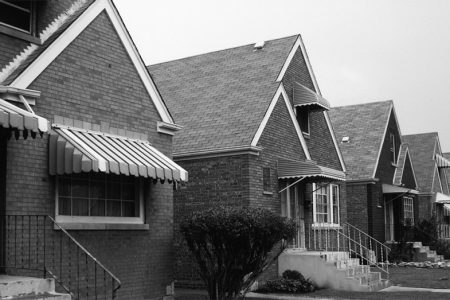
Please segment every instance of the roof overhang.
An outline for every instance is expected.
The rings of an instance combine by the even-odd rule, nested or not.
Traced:
[[[404,193],[417,194],[419,194],[418,190],[406,188],[404,187],[387,184],[382,184],[382,190],[384,194]]]
[[[441,168],[450,168],[450,160],[446,159],[446,158],[439,154],[436,154],[435,157],[436,162],[438,167]]]
[[[49,141],[49,171],[50,175],[60,175],[85,172],[100,172],[131,176],[173,181],[188,181],[188,173],[169,158],[152,146],[148,141],[136,139],[95,131],[59,125],[53,125]]]
[[[437,192],[436,195],[435,202],[439,203],[443,203],[450,204],[450,196],[448,195]]]
[[[279,159],[277,168],[278,174],[278,179],[305,178],[310,178],[314,177],[319,178],[323,178],[335,180],[345,181],[346,176],[344,172],[337,170],[325,167],[318,165],[315,161],[309,160],[301,161],[297,161],[286,159]]]

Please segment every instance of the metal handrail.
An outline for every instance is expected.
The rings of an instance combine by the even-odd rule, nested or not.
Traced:
[[[308,238],[309,250],[315,250],[329,252],[348,252],[356,256],[361,260],[361,264],[367,264],[377,268],[389,278],[389,257],[390,248],[358,228],[348,223],[345,222],[340,225],[336,224],[318,224],[311,226]]]
[[[49,274],[61,287],[75,299],[96,299],[100,296],[107,298],[115,299],[121,286],[120,280],[84,247],[70,234],[49,215],[8,215],[0,214],[0,238],[2,242],[0,246],[0,270],[15,269],[23,270],[35,274],[41,273],[45,279]],[[103,284],[97,279],[103,275]],[[76,259],[76,264],[72,264],[72,259]],[[72,272],[75,267],[76,271]]]

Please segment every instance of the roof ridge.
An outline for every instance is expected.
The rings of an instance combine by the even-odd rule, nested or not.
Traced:
[[[14,57],[12,61],[5,66],[0,72],[0,82],[2,82],[8,78],[28,57],[51,37],[69,18],[71,16],[77,12],[88,0],[78,0],[73,3],[71,7],[64,11],[53,20],[47,27],[43,29],[39,35],[39,37],[41,40],[41,45],[34,44],[30,43],[27,47]]]
[[[331,108],[343,108],[359,106],[371,105],[375,104],[386,103],[393,103],[393,100],[391,99],[387,100],[383,100],[370,102],[362,103],[352,104],[348,105],[334,106]]]
[[[251,43],[243,45],[235,46],[223,49],[216,50],[210,51],[204,53],[196,54],[193,55],[180,58],[174,59],[169,60],[153,64],[151,64],[147,65],[147,69],[148,68],[155,66],[161,65],[174,62],[197,57],[209,54],[221,52],[248,46],[256,44],[254,43],[256,42],[252,43]],[[296,35],[292,35],[274,39],[266,40],[264,41],[266,42],[270,42],[293,37],[297,37],[301,34],[294,34]]]

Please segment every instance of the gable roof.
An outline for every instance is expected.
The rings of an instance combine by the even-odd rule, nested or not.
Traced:
[[[298,35],[267,41],[262,49],[256,50],[253,44],[238,47],[186,58],[149,66],[148,68],[167,104],[177,121],[184,127],[174,139],[174,155],[188,148],[192,152],[200,152],[206,149],[215,150],[231,147],[250,146],[257,131],[269,108],[274,96],[282,84],[276,81],[287,59],[299,37]]]
[[[428,133],[405,135],[403,137],[404,142],[408,143],[412,162],[413,162],[418,185],[421,192],[429,193],[432,192],[434,175],[436,171],[436,164],[434,159],[435,151],[437,150],[436,145],[438,138],[438,132],[431,132],[433,133]]]
[[[111,0],[79,0],[79,6],[66,19],[62,13],[63,19],[54,32],[49,34],[45,29],[42,34],[49,36],[41,46],[33,45],[23,51],[23,53],[19,54],[6,71],[4,68],[0,74],[0,84],[24,89],[28,87],[63,50],[101,13],[105,12],[110,19],[127,52],[137,71],[163,122],[172,125],[174,121],[160,95],[147,70],[144,63],[131,38],[117,10]]]
[[[330,108],[329,114],[334,131],[345,162],[348,180],[362,180],[373,179],[377,166],[379,157],[391,111],[393,111],[393,101],[384,101]],[[343,137],[348,137],[350,142],[342,142]]]

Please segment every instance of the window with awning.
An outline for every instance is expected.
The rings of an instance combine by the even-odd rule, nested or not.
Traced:
[[[315,161],[310,160],[298,161],[286,159],[279,159],[277,168],[278,174],[278,179],[299,178],[316,177],[329,179],[340,180],[342,181],[345,180],[345,172],[318,165]]]
[[[435,157],[436,162],[439,168],[450,168],[450,160],[446,159],[446,158],[439,154],[436,154]]]
[[[7,129],[11,129],[17,139],[21,135],[26,138],[30,135],[34,138],[38,134],[42,134],[48,131],[48,122],[46,119],[39,116],[33,113],[18,107],[0,98],[0,126]]]
[[[171,181],[187,181],[188,173],[182,168],[154,147],[147,141],[136,139],[94,131],[71,127],[54,125],[50,134],[49,149],[49,171],[51,175],[60,175],[84,172],[102,172],[111,174],[131,176]]]

